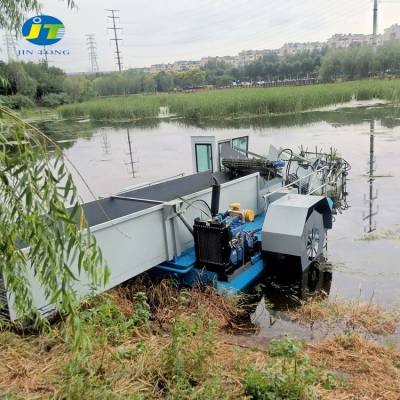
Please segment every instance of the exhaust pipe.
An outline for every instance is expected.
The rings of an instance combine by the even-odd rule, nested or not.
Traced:
[[[214,217],[219,213],[220,193],[220,184],[216,178],[217,177],[213,176],[212,194],[211,203],[211,213],[212,217]]]

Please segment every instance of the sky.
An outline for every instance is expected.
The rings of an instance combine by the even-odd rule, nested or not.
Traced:
[[[195,0],[76,0],[77,6],[74,10],[67,9],[66,2],[55,0],[43,0],[43,14],[55,16],[65,24],[65,36],[61,41],[47,49],[67,50],[68,55],[49,55],[50,64],[61,68],[68,72],[85,72],[89,70],[89,61],[85,35],[94,33],[97,43],[98,63],[101,71],[111,71],[117,69],[114,58],[114,47],[110,40],[111,32],[107,30],[107,8],[120,9],[121,47],[124,69],[149,66],[158,63],[164,63],[182,60],[196,60],[206,56],[234,55],[244,49],[259,49],[278,48],[287,42],[326,41],[333,33],[371,33],[373,2],[369,0]],[[400,23],[400,0],[388,0],[379,2],[379,33],[394,23]],[[17,43],[17,50],[38,50],[38,47],[20,38]],[[24,61],[38,61],[41,57],[37,55],[24,55],[19,58]],[[0,59],[7,60],[7,54],[1,39]]]

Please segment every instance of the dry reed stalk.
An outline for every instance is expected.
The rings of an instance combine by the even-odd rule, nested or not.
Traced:
[[[356,329],[361,329],[371,334],[382,335],[394,334],[400,321],[400,314],[398,310],[392,309],[387,310],[378,305],[369,303],[364,303],[357,301],[349,301],[337,299],[332,300],[324,298],[313,298],[303,303],[299,308],[289,311],[289,315],[295,320],[311,324],[318,321],[323,322],[332,322]]]
[[[347,381],[346,385],[331,392],[329,398],[342,399],[348,398],[355,399],[376,400],[374,399],[396,400],[400,399],[400,352],[370,341],[358,334],[351,335],[338,335],[333,339],[323,342],[315,344],[307,344],[306,349],[313,365],[317,366],[324,365],[326,369],[330,369],[336,372],[337,376],[342,376]]]

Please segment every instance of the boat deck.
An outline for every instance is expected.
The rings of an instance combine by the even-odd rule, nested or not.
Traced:
[[[206,189],[212,187],[212,176],[214,175],[221,184],[232,180],[229,175],[222,172],[213,173],[209,172],[204,172],[197,174],[191,175],[140,188],[125,192],[119,195],[106,198],[100,200],[87,203],[83,205],[86,220],[91,227],[140,211],[153,207],[158,204],[174,200]]]

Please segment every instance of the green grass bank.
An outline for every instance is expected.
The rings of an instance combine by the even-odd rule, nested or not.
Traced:
[[[262,116],[297,113],[325,106],[347,102],[354,98],[358,100],[382,99],[397,103],[400,98],[400,80],[385,81],[369,80],[298,87],[263,88],[218,90],[204,92],[157,95],[134,95],[123,97],[100,99],[59,107],[59,113],[65,118],[88,117],[95,120],[132,120],[159,116],[159,106],[168,106],[171,113],[186,119],[233,117]]]

